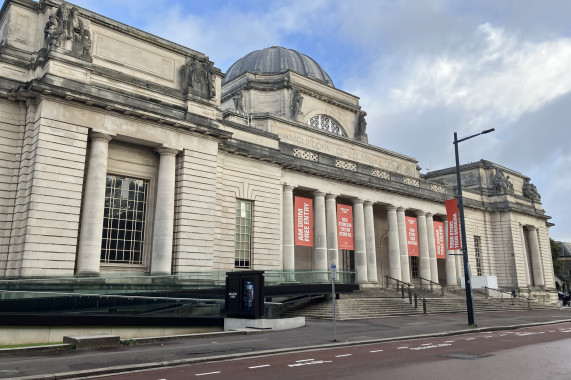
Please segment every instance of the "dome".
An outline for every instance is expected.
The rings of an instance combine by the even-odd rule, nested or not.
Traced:
[[[223,85],[231,81],[246,72],[258,74],[275,74],[284,72],[290,70],[309,78],[315,79],[333,87],[335,87],[330,77],[317,62],[308,56],[295,50],[276,46],[254,51],[246,55],[234,63],[228,70],[225,77],[222,82]]]

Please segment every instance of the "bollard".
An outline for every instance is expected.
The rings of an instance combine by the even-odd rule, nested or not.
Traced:
[[[427,313],[426,306],[426,300],[427,299],[423,298],[423,313],[425,314]]]

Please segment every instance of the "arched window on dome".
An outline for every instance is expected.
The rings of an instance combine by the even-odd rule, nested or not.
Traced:
[[[341,126],[333,119],[326,115],[315,115],[308,120],[307,124],[312,127],[335,134],[342,136],[347,136],[347,135]]]

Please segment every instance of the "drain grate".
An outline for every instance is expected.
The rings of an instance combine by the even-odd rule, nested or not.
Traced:
[[[448,358],[466,360],[476,360],[481,359],[492,356],[493,355],[478,355],[459,353],[453,353],[455,354],[451,354],[443,355],[443,357]]]

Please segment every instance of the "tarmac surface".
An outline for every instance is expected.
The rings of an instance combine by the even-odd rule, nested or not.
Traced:
[[[163,367],[192,364],[307,350],[411,339],[426,337],[512,329],[530,326],[571,322],[571,307],[561,309],[476,313],[477,327],[467,325],[466,313],[404,316],[336,322],[336,341],[333,341],[333,321],[307,319],[305,327],[281,331],[246,331],[213,333],[137,340],[135,344],[103,349],[58,351],[44,348],[40,351],[22,349],[10,350],[0,350],[0,379],[69,379]]]

